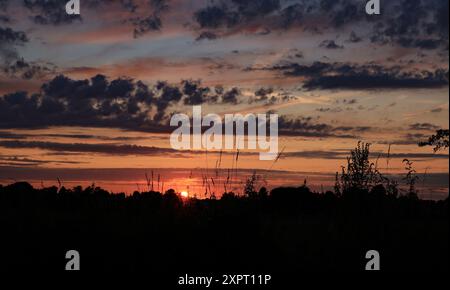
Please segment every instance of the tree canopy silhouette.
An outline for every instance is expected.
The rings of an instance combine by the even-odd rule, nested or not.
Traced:
[[[437,133],[429,137],[427,141],[421,142],[420,141],[419,146],[423,147],[426,146],[432,146],[434,147],[434,151],[436,152],[442,149],[448,149],[449,147],[449,130],[447,129],[441,129],[435,132]]]

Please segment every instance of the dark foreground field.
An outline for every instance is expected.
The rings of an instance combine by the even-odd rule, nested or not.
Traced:
[[[189,272],[249,271],[253,272],[296,271],[362,271],[366,265],[365,253],[369,250],[378,250],[381,256],[381,269],[387,271],[449,271],[448,201],[423,201],[416,198],[391,196],[380,186],[368,192],[356,191],[337,195],[333,193],[319,194],[313,193],[306,187],[273,189],[269,194],[262,191],[242,197],[226,194],[219,200],[184,199],[172,191],[162,194],[155,192],[136,193],[132,196],[114,195],[95,187],[68,189],[54,187],[34,190],[27,182],[0,187],[1,258],[0,263],[1,270],[65,270],[65,252],[72,249],[79,250],[82,271],[132,271],[184,273]]]

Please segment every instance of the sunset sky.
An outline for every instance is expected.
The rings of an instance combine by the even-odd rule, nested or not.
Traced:
[[[145,184],[144,172],[159,174],[166,186],[181,190],[201,191],[201,173],[212,176],[219,153],[215,152],[177,151],[169,147],[170,117],[177,112],[192,114],[192,105],[201,105],[204,113],[277,113],[280,117],[279,147],[286,149],[278,162],[259,160],[258,152],[245,150],[239,158],[237,180],[245,178],[254,169],[262,170],[261,185],[302,184],[305,177],[314,188],[332,187],[334,175],[359,140],[372,143],[373,159],[384,172],[395,174],[404,173],[403,158],[412,159],[417,172],[428,177],[420,184],[438,198],[448,196],[448,151],[433,152],[431,147],[420,148],[416,145],[441,128],[448,129],[449,120],[448,51],[448,0],[404,0],[382,1],[382,15],[365,15],[365,0],[242,0],[220,1],[186,0],[81,0],[81,17],[65,14],[65,0],[0,0],[0,184],[22,179],[50,185],[59,177],[69,186],[95,183],[112,190],[131,192]],[[224,172],[233,166],[233,152],[225,152],[221,168]],[[389,166],[386,159],[389,143],[391,147]]]

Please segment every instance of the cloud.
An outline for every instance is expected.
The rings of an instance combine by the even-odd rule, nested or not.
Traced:
[[[433,109],[429,112],[435,113],[439,113],[443,111],[445,109],[441,108],[437,108]]]
[[[196,41],[207,40],[213,40],[218,38],[218,37],[215,33],[208,31],[203,31],[205,32],[201,32],[201,33],[196,39]]]
[[[234,105],[239,103],[240,90],[236,87],[228,89],[218,86],[212,88],[203,86],[200,81],[186,80],[177,85],[171,85],[165,82],[158,82],[153,86],[149,86],[140,81],[127,78],[120,78],[109,81],[104,75],[98,75],[90,79],[74,80],[63,75],[59,75],[41,86],[40,92],[33,94],[22,91],[6,94],[0,97],[0,128],[45,128],[51,126],[64,126],[101,127],[119,128],[133,131],[156,132],[170,133],[174,130],[169,125],[172,105],[197,105],[205,103]],[[326,124],[317,123],[310,117],[289,118],[284,116],[280,116],[279,123],[280,135],[320,137],[355,138],[354,134],[362,132],[359,130],[341,130]],[[265,98],[265,102],[270,103],[272,99],[273,88],[258,89],[255,94],[261,98]],[[7,133],[7,137],[14,137]]]
[[[222,2],[219,4],[205,7],[195,12],[194,16],[201,28],[217,28],[225,26],[228,27],[232,27],[241,23],[242,22],[248,22],[258,17],[266,15],[278,10],[280,7],[280,0],[249,0],[245,1],[237,0],[231,0],[233,1]]]
[[[429,123],[414,123],[409,126],[409,130],[424,131],[431,131],[440,129],[440,127]]]
[[[159,31],[164,29],[166,20],[170,24],[181,24],[174,20],[173,15],[183,15],[183,29],[194,30],[198,35],[198,40],[207,39],[211,40],[238,33],[269,34],[273,32],[296,31],[307,31],[311,33],[334,32],[347,32],[350,26],[362,28],[358,32],[368,40],[379,45],[393,44],[397,46],[429,50],[434,49],[446,49],[448,45],[448,0],[394,0],[383,3],[383,14],[372,17],[365,14],[365,3],[360,0],[348,0],[344,1],[328,0],[224,0],[195,2],[189,7],[181,5],[174,0],[84,0],[82,5],[83,11],[89,15],[95,13],[106,23],[129,23],[134,37],[139,37],[152,31]],[[67,15],[64,8],[67,0],[24,0],[17,1],[26,15],[36,24],[57,26],[70,24],[83,20],[83,16]],[[359,42],[364,40],[353,31],[348,42]],[[7,11],[9,1],[1,0],[0,7]],[[14,15],[6,15],[1,19],[9,22]],[[176,14],[172,11],[177,8]]]
[[[119,18],[113,21],[119,20],[123,23],[130,23],[133,27],[133,36],[139,37],[150,31],[160,30],[162,26],[162,22],[161,18],[163,13],[169,10],[168,0],[122,0],[118,1],[106,0],[86,0],[82,1],[82,11],[86,11],[80,15],[68,15],[65,10],[66,0],[22,0],[16,2],[23,8],[20,12],[27,15],[35,24],[47,26],[51,25],[54,26],[69,25],[75,22],[79,22],[83,21],[83,14],[89,11],[95,12],[107,10],[109,14]],[[9,1],[1,0],[0,4],[0,8],[7,11]]]
[[[0,128],[39,128],[51,126],[111,127],[137,131],[166,132],[172,131],[169,125],[170,106],[179,104],[190,105],[197,105],[205,103],[224,104],[237,104],[241,91],[237,88],[225,89],[219,86],[212,88],[202,86],[201,81],[184,80],[178,85],[174,85],[161,81],[152,86],[147,85],[141,81],[137,81],[130,78],[118,78],[110,81],[103,75],[97,75],[89,79],[75,80],[63,75],[59,75],[44,83],[38,93],[30,94],[25,91],[19,91],[0,96]]]
[[[382,4],[383,13],[374,17],[368,16],[365,12],[365,3],[358,0],[337,1],[333,0],[255,0],[247,1],[233,0],[231,1],[215,1],[197,10],[193,15],[200,31],[205,29],[223,36],[235,33],[256,31],[261,28],[269,31],[302,30],[314,33],[328,31],[343,31],[350,25],[364,29],[369,40],[380,45],[391,44],[422,49],[430,49],[445,48],[448,44],[448,0],[393,0]],[[364,40],[353,32],[350,37],[349,42],[359,42]]]
[[[95,153],[113,155],[137,155],[158,156],[166,154],[180,154],[179,150],[168,148],[162,148],[146,146],[130,145],[104,144],[71,143],[44,142],[42,141],[14,141],[0,141],[0,147],[19,149],[17,148],[35,148],[52,151],[57,151],[81,153]]]
[[[39,135],[34,134],[14,133],[7,131],[0,131],[0,139],[6,139],[21,140],[32,137],[31,138],[39,136],[40,137],[60,138],[77,139],[102,140],[103,141],[127,141],[146,140],[150,138],[143,136],[135,136],[131,137],[121,136],[113,137],[115,136],[104,136],[100,135],[82,134],[65,134],[61,133],[47,134],[37,134]]]
[[[424,140],[428,138],[429,136],[425,134],[419,133],[408,133],[402,138],[404,139],[394,140],[386,140],[377,142],[378,144],[391,145],[413,145],[418,146],[419,142]]]
[[[357,43],[362,41],[362,38],[359,36],[353,31],[352,31],[350,35],[348,40],[346,41],[353,43]]]
[[[356,139],[359,137],[355,134],[359,132],[354,128],[343,130],[340,128],[336,128],[328,124],[315,122],[313,117],[302,117],[290,118],[286,116],[279,116],[279,135],[294,136],[313,137],[322,138],[326,138],[330,137],[335,138],[345,138]]]
[[[33,21],[37,24],[44,25],[54,25],[69,24],[75,21],[80,21],[81,17],[78,15],[70,15],[66,13],[65,8],[67,1],[63,0],[22,0],[24,7],[28,9],[32,13],[31,17]]]
[[[230,26],[233,24],[233,16],[228,14],[225,7],[211,6],[213,7],[207,7],[195,12],[194,16],[201,28],[207,28],[209,29],[214,28],[218,28],[225,25]]]
[[[194,13],[194,18],[201,29],[234,29],[238,27],[245,30],[245,26],[260,25],[261,27],[264,22],[267,27],[274,28],[287,28],[296,23],[301,19],[304,12],[304,6],[299,3],[295,3],[291,5],[284,5],[286,1],[280,0],[248,0],[246,1],[236,0],[230,1],[219,1],[201,8]]]
[[[170,133],[174,130],[169,125],[169,120],[174,108],[182,105],[186,106],[206,104],[222,104],[235,105],[242,102],[240,89],[236,87],[226,89],[220,86],[212,87],[203,86],[200,80],[184,80],[178,85],[170,84],[166,82],[158,82],[154,85],[150,86],[140,81],[124,77],[111,80],[101,74],[88,79],[75,80],[63,75],[59,75],[47,82],[43,83],[38,93],[30,94],[25,91],[18,91],[0,96],[0,128],[8,129],[15,128],[45,128],[51,126],[74,126],[103,128],[104,127],[119,128],[133,131],[156,132]],[[290,118],[286,116],[279,116],[279,135],[314,137],[357,138],[362,133],[369,131],[371,127],[336,127],[326,124],[317,122],[316,118],[308,117]],[[347,71],[349,67],[332,66],[322,63],[317,63],[304,69],[295,66],[294,72],[298,75],[303,75],[313,79],[318,78],[327,71]],[[253,102],[262,102],[269,104],[285,99],[283,95],[274,96],[274,91],[271,87],[256,89],[255,98],[248,98]],[[346,99],[339,102],[347,106],[353,106],[358,102],[354,99]],[[413,128],[417,130],[424,130],[425,124],[419,124]],[[327,112],[336,109],[320,108],[319,112]]]
[[[165,148],[146,146],[109,144],[64,143],[33,141],[0,141],[0,147],[12,149],[26,149],[31,148],[51,151],[65,155],[69,155],[75,153],[88,153],[101,154],[113,156],[125,156],[129,155],[150,156],[164,156],[169,155],[173,157],[184,158],[189,157],[190,153],[200,155],[205,153],[201,151],[186,150],[182,151],[169,148]],[[307,151],[284,152],[281,158],[335,159],[345,159],[349,154],[347,150],[329,150],[325,151],[317,150],[311,150]],[[406,158],[413,159],[449,159],[448,154],[420,153],[390,153],[390,158],[395,158],[402,159]],[[20,165],[21,161],[25,162],[22,166],[44,163],[65,163],[69,164],[78,162],[51,160],[33,161],[27,158],[11,157],[0,158],[0,165],[2,161],[10,163],[20,163],[14,165]],[[388,154],[383,152],[371,152],[372,158],[386,158]],[[258,152],[241,152],[242,155],[251,156],[259,154]],[[222,154],[235,154],[231,151],[227,151]],[[6,166],[12,164],[2,164]]]
[[[142,18],[134,18],[129,21],[135,26],[133,33],[134,37],[137,38],[145,34],[150,31],[159,30],[161,29],[162,23],[160,18],[154,15],[153,15]]]
[[[373,64],[330,63],[319,62],[315,62],[310,65],[306,65],[295,63],[276,65],[267,69],[281,71],[287,76],[296,76],[306,78],[303,87],[310,90],[315,89],[387,89],[410,88],[439,88],[448,86],[448,70],[440,69],[433,71],[418,71],[414,70],[410,71],[406,71],[400,67],[389,67]]]
[[[329,159],[342,160],[347,158],[349,154],[349,150],[330,150],[326,151],[316,150],[312,150],[308,151],[284,152],[280,158],[296,158],[319,159]],[[448,159],[450,155],[444,154],[422,153],[390,153],[388,158],[396,159],[402,159],[406,158],[411,159]],[[371,152],[371,158],[387,158],[387,153],[381,152]]]
[[[54,74],[57,68],[53,64],[49,63],[33,62],[27,62],[22,58],[18,59],[9,65],[5,66],[3,70],[6,74],[13,77],[18,76],[25,80],[36,79],[41,79],[48,75]]]
[[[223,103],[236,104],[237,104],[237,97],[240,93],[239,89],[235,87],[236,88],[233,88],[229,91],[224,93],[224,94],[222,97]]]
[[[23,23],[24,19],[16,19],[14,12],[18,14],[30,18],[36,25],[53,26],[69,25],[75,22],[84,21],[81,15],[68,15],[65,10],[66,0],[25,0],[17,1],[14,6],[14,10],[9,11],[9,1],[1,0],[0,7],[6,14],[0,14],[0,68],[2,72],[11,77],[20,77],[24,79],[43,78],[55,73],[55,66],[42,62],[32,61],[26,60],[17,53],[17,46],[22,46],[29,42],[28,36],[23,31],[16,31],[8,27],[4,27],[3,24],[16,24],[19,20]],[[150,31],[161,29],[162,25],[161,17],[164,12],[168,10],[168,2],[164,0],[122,0],[118,1],[106,0],[86,0],[81,2],[83,15],[95,12],[100,20],[101,25],[112,24],[117,25],[118,21],[122,25],[130,24],[134,37],[139,37]],[[101,10],[102,14],[97,13]],[[34,30],[29,29],[30,33]]]
[[[336,44],[337,43],[333,40],[324,40],[324,41],[320,43],[319,47],[325,48],[328,49],[343,49],[344,47],[344,46]]]
[[[27,135],[23,134],[12,133],[7,131],[0,131],[0,139],[23,139],[27,137]]]
[[[0,8],[5,9],[9,3],[9,0],[0,0]]]
[[[16,31],[8,27],[4,27],[0,26],[0,66],[3,67],[7,66],[11,63],[15,61],[19,58],[17,50],[17,46],[22,46],[29,41],[27,35],[22,31]]]
[[[0,43],[5,44],[16,44],[14,45],[22,44],[28,42],[28,38],[24,32],[20,31],[15,31],[8,27],[0,27]]]
[[[352,1],[346,1],[343,3],[339,3],[342,4],[333,6],[338,8],[333,11],[332,22],[335,27],[340,27],[346,24],[355,22],[360,20],[361,19],[364,12],[360,10],[362,7],[356,3]]]
[[[123,0],[113,3],[107,0],[90,0],[89,6],[102,9],[115,10],[113,9],[120,11],[121,20],[126,23],[131,23],[133,27],[133,34],[134,38],[138,38],[152,31],[159,31],[163,26],[162,18],[163,14],[170,10],[169,4],[170,0]]]
[[[374,27],[374,31],[371,38],[372,42],[381,43],[385,43],[394,42],[405,47],[416,47],[426,49],[433,49],[440,46],[445,47],[448,43],[448,27],[449,21],[447,12],[449,1],[434,0],[430,1],[422,0],[402,0],[400,1],[391,1],[385,4],[385,10],[383,20],[378,22]],[[435,40],[428,38],[432,35]]]
[[[156,126],[149,114],[156,102],[153,98],[155,93],[162,93],[161,99],[166,97],[167,85],[159,89],[151,90],[141,82],[128,79],[119,78],[109,82],[103,75],[98,75],[88,80],[74,80],[61,75],[43,84],[39,93],[30,95],[26,92],[18,92],[5,95],[0,98],[0,127],[6,128],[29,127],[43,127],[56,125],[81,126],[87,126],[91,125],[99,127],[110,126],[131,129],[141,129],[145,126],[149,127]],[[165,100],[169,104],[170,100]]]
[[[8,23],[12,22],[11,21],[10,17],[9,17],[6,15],[0,15],[0,23],[5,23],[3,24]]]
[[[414,76],[406,74],[402,74],[398,75],[389,73],[370,73],[360,72],[345,74],[338,76],[324,76],[314,79],[312,79],[305,84],[305,88],[310,89],[380,89],[387,88],[391,89],[400,88],[436,88],[443,87],[448,85],[447,72],[437,71],[433,73],[427,73],[424,75],[418,75]]]
[[[443,42],[442,39],[416,39],[409,37],[408,38],[404,37],[400,37],[398,40],[399,44],[400,44],[404,47],[411,48],[419,48],[425,50],[431,50],[436,49],[440,46],[441,46]]]
[[[83,162],[74,161],[60,160],[46,160],[34,159],[26,157],[18,156],[4,156],[0,155],[0,166],[36,166],[44,164],[54,163],[59,164],[82,164]]]
[[[53,72],[55,68],[54,66],[48,63],[36,62],[28,62],[21,58],[16,48],[24,45],[29,42],[29,39],[25,32],[21,31],[16,31],[8,27],[0,27],[0,71],[9,76],[10,77],[14,77],[18,76],[24,79],[41,78]]]

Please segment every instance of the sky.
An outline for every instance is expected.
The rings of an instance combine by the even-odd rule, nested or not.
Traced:
[[[315,189],[332,188],[334,175],[346,161],[349,152],[359,141],[370,142],[373,160],[386,174],[404,174],[404,158],[412,159],[416,170],[422,177],[422,192],[440,198],[448,196],[448,151],[433,152],[432,148],[416,146],[439,129],[448,129],[449,118],[448,55],[448,0],[404,0],[382,1],[381,15],[366,15],[363,0],[233,0],[229,1],[175,0],[81,0],[81,16],[70,16],[65,13],[64,0],[0,0],[0,182],[4,184],[21,179],[44,185],[55,184],[57,176],[68,186],[95,183],[112,190],[129,192],[146,187],[145,173],[159,175],[161,186],[201,192],[202,176],[224,175],[228,168],[237,167],[234,189],[255,169],[259,170],[260,184],[270,187],[281,185],[300,185],[306,180]],[[213,173],[220,153],[171,149],[169,137],[174,128],[168,125],[173,113],[192,114],[192,105],[201,105],[204,114],[253,113],[275,113],[279,115],[279,147],[285,149],[277,162],[260,161],[257,153],[244,149],[236,165],[233,151],[224,152],[219,174]]]

